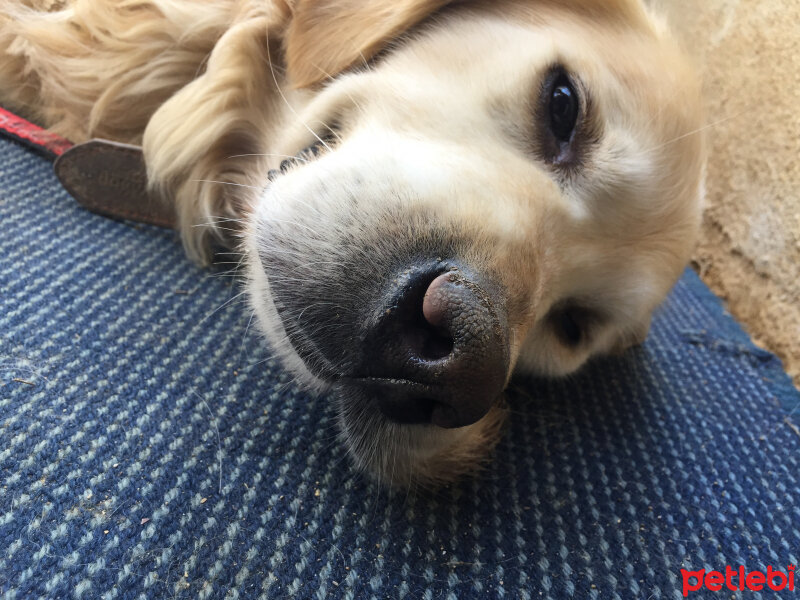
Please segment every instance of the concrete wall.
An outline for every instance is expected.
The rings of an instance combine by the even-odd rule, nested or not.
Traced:
[[[702,69],[706,86],[711,154],[708,175],[708,196],[702,239],[694,259],[703,279],[728,303],[729,310],[743,323],[757,342],[779,355],[800,387],[800,1],[791,0],[660,0],[659,5]]]

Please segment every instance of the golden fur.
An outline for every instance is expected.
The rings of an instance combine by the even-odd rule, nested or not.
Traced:
[[[186,0],[4,0],[0,14],[0,100],[77,142],[95,136],[142,144],[151,184],[176,205],[183,242],[190,257],[207,262],[212,240],[225,240],[226,218],[240,226],[252,307],[267,338],[302,383],[322,391],[331,388],[290,345],[273,300],[276,286],[292,286],[292,277],[336,279],[340,274],[319,264],[357,260],[343,250],[344,240],[362,240],[358,269],[410,242],[422,247],[443,234],[458,240],[461,258],[496,277],[507,291],[512,363],[517,371],[559,376],[572,372],[592,356],[624,348],[645,338],[651,315],[685,266],[698,228],[704,158],[699,82],[662,22],[636,0],[505,0],[497,1],[407,0],[216,0],[205,2]],[[339,409],[343,435],[358,465],[394,482],[447,480],[472,469],[496,439],[504,413],[499,405],[479,422],[459,430],[399,426],[343,401]],[[537,134],[535,97],[548,68],[560,63],[576,74],[591,100],[585,156],[570,170],[557,170],[532,151]],[[574,348],[559,341],[551,316],[563,302],[576,300],[599,308],[602,318],[589,340]],[[321,137],[327,149],[321,158],[296,166],[265,190],[267,171]],[[283,278],[268,278],[258,258],[266,253],[292,253],[307,260]]]

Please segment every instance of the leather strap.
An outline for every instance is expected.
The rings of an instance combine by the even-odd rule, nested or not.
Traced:
[[[27,146],[52,160],[63,153],[73,145],[70,141],[38,126],[0,107],[0,133]]]
[[[54,167],[56,175],[68,192],[83,206],[95,213],[112,218],[124,219],[167,228],[174,228],[176,223],[173,207],[148,192],[146,172],[141,147],[99,139],[94,139],[74,146],[57,157]]]
[[[75,145],[68,140],[0,107],[0,134],[22,143],[51,160],[55,160],[54,170],[61,183],[80,204],[91,211],[110,218],[130,220],[174,229],[176,221],[172,205],[148,193],[146,172],[141,147],[98,139]]]

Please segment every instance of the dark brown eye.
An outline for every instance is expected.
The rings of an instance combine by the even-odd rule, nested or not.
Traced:
[[[555,138],[561,142],[569,141],[576,126],[580,109],[578,96],[571,81],[566,73],[560,73],[553,81],[549,94],[548,108],[549,124],[551,131]]]
[[[554,65],[544,75],[539,87],[535,109],[534,150],[540,159],[556,168],[561,175],[570,173],[583,164],[598,135],[591,114],[592,103],[589,93],[578,77],[572,75],[564,66]]]
[[[594,335],[597,328],[602,326],[606,319],[604,315],[596,310],[579,302],[568,300],[551,310],[549,317],[550,324],[555,334],[562,344],[571,348],[576,348],[590,341]]]
[[[571,347],[578,346],[584,337],[583,327],[580,321],[580,317],[574,310],[568,309],[563,309],[556,315],[555,324],[558,336],[565,344]]]

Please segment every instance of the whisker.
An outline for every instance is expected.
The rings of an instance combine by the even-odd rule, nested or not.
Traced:
[[[194,180],[189,180],[193,182],[212,183],[224,185],[229,185],[239,187],[244,187],[252,189],[261,190],[261,187],[242,184],[231,182],[227,182],[214,180],[196,179]]]
[[[293,198],[291,202],[296,203],[309,209],[309,211],[315,213],[319,214],[319,209],[306,201],[305,201],[300,198]],[[276,197],[278,195],[273,193]],[[281,198],[276,198],[279,200]]]
[[[276,223],[290,225],[301,228],[305,229],[315,235],[316,235],[320,232],[305,224],[294,221],[287,220],[283,220],[270,217],[269,220],[270,223]]]
[[[269,31],[267,31],[267,42],[266,46],[267,52],[267,61],[269,65],[271,75],[276,88],[283,101],[289,109],[303,126],[329,151],[332,151],[329,145],[300,118],[297,112],[288,100],[285,95],[280,84],[278,82],[271,56],[269,38]]]
[[[247,293],[246,291],[242,291],[226,301],[221,305],[205,316],[198,322],[198,325],[202,323],[210,317],[239,298]]]
[[[191,227],[195,228],[202,227],[213,228],[218,230],[231,232],[234,233],[242,233],[241,229],[237,229],[226,227],[222,227],[213,223],[202,223],[200,224],[196,224]]]
[[[245,220],[240,218],[219,216],[214,215],[210,215],[206,218],[208,218],[208,223],[231,222],[245,223]]]
[[[363,109],[361,105],[349,92],[345,86],[344,93],[351,101],[356,108],[363,113]],[[314,63],[313,67],[322,73],[329,79],[333,80],[334,76],[318,65]],[[322,123],[328,130],[331,134],[335,136],[338,142],[341,143],[342,139],[338,133],[325,123]],[[370,68],[362,53],[359,53],[364,61],[368,71]]]
[[[250,328],[256,316],[256,311],[251,309],[249,319],[244,332],[240,348],[239,359],[238,363],[247,359],[245,355],[247,348],[246,346],[247,338]]]
[[[375,69],[374,66],[370,64],[370,61],[364,56],[363,52],[359,51],[359,55],[362,59],[363,65],[367,71],[373,71],[374,73]]]
[[[738,118],[751,111],[748,110],[744,110],[732,115],[728,116],[681,135],[659,145],[646,150],[649,152],[653,152],[671,144],[691,136],[702,132],[717,126],[728,121]]]

